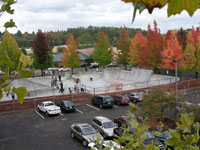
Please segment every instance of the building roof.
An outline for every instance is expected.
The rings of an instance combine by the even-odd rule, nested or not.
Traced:
[[[57,54],[56,54],[53,59],[54,62],[61,62],[61,60],[62,62],[61,57],[65,57],[64,56],[62,52]],[[81,52],[78,52],[78,56],[79,55],[81,61],[84,61],[88,59],[89,57]]]

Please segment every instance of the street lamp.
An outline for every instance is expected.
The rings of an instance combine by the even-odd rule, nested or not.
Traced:
[[[177,80],[177,76],[178,64],[177,66],[178,62],[179,61],[183,58],[187,56],[191,56],[191,54],[187,54],[182,57],[178,59],[173,59],[169,57],[165,56],[162,56],[162,58],[167,58],[173,61],[174,63],[175,61],[175,118],[177,115],[177,109],[178,95]]]

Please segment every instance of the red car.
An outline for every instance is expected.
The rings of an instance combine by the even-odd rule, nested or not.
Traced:
[[[123,126],[124,127],[128,127],[130,123],[130,120],[128,116],[121,116],[119,117],[115,117],[114,120],[114,124],[115,122],[118,126],[119,127]]]
[[[120,105],[120,104],[125,105],[126,105],[130,103],[130,99],[126,96],[122,95],[115,95],[117,96],[113,96],[113,99],[114,103]]]

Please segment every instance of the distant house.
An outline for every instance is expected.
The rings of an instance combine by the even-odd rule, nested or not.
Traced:
[[[62,63],[62,59],[60,58],[64,57],[63,53],[62,52],[57,54],[56,54],[53,59],[53,61],[55,65],[55,67],[62,67],[63,66]],[[78,51],[78,54],[80,58],[81,64],[86,62],[86,60],[90,58],[90,57],[86,55],[81,52]]]

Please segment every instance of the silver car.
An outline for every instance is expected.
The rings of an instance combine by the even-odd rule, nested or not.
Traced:
[[[70,129],[71,133],[71,137],[73,138],[77,138],[80,142],[81,141],[83,146],[87,146],[88,144],[88,143],[96,141],[98,136],[98,133],[96,129],[90,125],[86,123],[75,123],[71,125]]]
[[[96,116],[98,117],[94,117],[92,121],[93,126],[100,132],[105,139],[108,138],[113,137],[113,133],[114,129],[118,127],[117,124],[114,123],[114,122],[107,118],[102,116]]]

